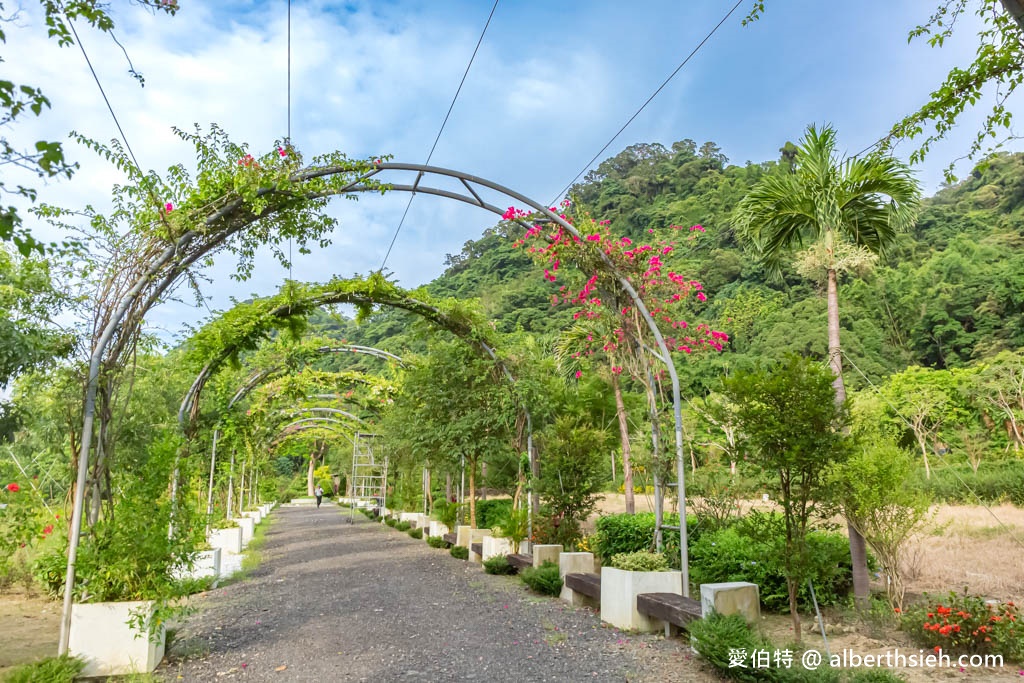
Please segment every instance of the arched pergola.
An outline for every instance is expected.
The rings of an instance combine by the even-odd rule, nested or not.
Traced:
[[[59,653],[67,652],[76,561],[101,370],[109,346],[114,342],[113,357],[118,357],[135,336],[147,312],[195,265],[228,245],[231,238],[261,220],[301,213],[303,201],[314,202],[338,195],[352,197],[365,192],[398,191],[427,194],[467,203],[503,217],[505,210],[481,197],[489,192],[533,210],[533,222],[555,223],[577,239],[583,239],[575,227],[545,205],[502,185],[468,173],[435,166],[389,162],[342,161],[300,169],[273,185],[243,196],[227,186],[223,197],[190,210],[204,213],[193,218],[195,226],[172,238],[162,250],[152,250],[141,264],[141,272],[111,309],[94,337],[90,355],[83,413],[83,422],[68,557]],[[657,353],[652,354],[666,365],[671,379],[674,413],[677,480],[680,515],[680,543],[683,594],[689,596],[682,422],[679,378],[665,339],[641,297],[627,277],[619,271],[609,257],[598,248],[597,255],[635,305],[656,340]],[[383,173],[412,173],[412,182],[382,184],[377,177]],[[428,184],[439,178],[456,180],[466,192],[441,189]],[[536,461],[531,447],[530,454],[536,477]],[[126,318],[131,320],[132,329],[124,328]],[[521,219],[513,219],[525,226]]]

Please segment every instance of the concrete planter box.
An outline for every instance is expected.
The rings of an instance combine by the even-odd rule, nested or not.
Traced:
[[[559,558],[563,548],[560,544],[537,544],[533,546],[532,557],[533,555],[534,568],[540,567],[544,562],[549,561],[559,565]]]
[[[470,533],[470,547],[474,544],[478,543],[482,544],[485,539],[492,536],[492,529],[472,529]],[[469,560],[478,564],[482,564],[482,557],[471,549],[469,553]]]
[[[702,612],[702,616],[706,617],[715,612],[724,615],[741,614],[750,625],[760,622],[759,599],[759,589],[757,585],[749,582],[727,582],[721,583],[701,584],[700,588]]]
[[[638,612],[636,606],[636,595],[643,593],[669,593],[682,594],[681,571],[657,572],[643,572],[622,570],[610,567],[603,567],[601,573],[601,619],[623,630],[635,630],[643,632],[656,632],[662,630],[663,624],[658,620],[653,620]]]
[[[254,511],[247,511],[242,513],[242,516],[253,519],[255,524],[259,524],[262,520],[264,515],[261,511],[258,510]]]
[[[494,537],[483,537],[482,544],[482,551],[481,560],[485,561],[495,556],[503,556],[511,554],[511,544],[508,538]]]
[[[86,604],[73,604],[69,637],[69,654],[87,661],[81,676],[85,677],[118,675],[152,672],[163,659],[165,645],[165,634],[162,626],[155,639],[149,640],[147,631],[136,631],[127,624],[130,618],[141,611],[151,617],[154,605],[153,601],[135,601]]]
[[[472,527],[468,525],[457,525],[456,530],[457,538],[456,545],[466,547],[468,548],[470,544],[470,536],[472,529]]]
[[[173,575],[179,579],[185,578],[200,579],[208,577],[219,578],[220,574],[221,558],[221,548],[215,548],[212,550],[204,551],[200,551],[191,570],[186,570],[183,568],[178,568],[174,570]]]
[[[415,528],[422,529],[425,531],[429,528],[430,519],[428,514],[419,513],[414,521]]]
[[[225,553],[232,553],[237,554],[242,552],[242,529],[238,527],[232,528],[212,529],[208,536],[208,541],[211,547],[215,549],[220,549]]]
[[[232,520],[236,522],[241,530],[242,545],[243,549],[252,540],[255,526],[255,520],[250,517],[241,517]]]
[[[411,524],[417,521],[420,513],[410,512],[401,512],[399,515],[399,522],[407,522]]]
[[[559,573],[563,580],[566,574],[574,573],[596,573],[593,553],[588,552],[562,552],[559,556]],[[577,592],[563,584],[559,599],[575,607],[587,605],[597,606],[593,598]]]

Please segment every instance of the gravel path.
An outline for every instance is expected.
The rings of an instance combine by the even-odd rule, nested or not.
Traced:
[[[486,575],[481,568],[357,514],[351,526],[347,511],[327,505],[275,509],[269,519],[261,566],[246,579],[194,598],[197,610],[180,625],[159,673],[168,681],[403,681],[503,680],[516,681],[670,681],[704,683],[717,680],[691,658],[682,640],[624,634],[601,623],[594,611],[572,608],[556,600],[532,595],[517,578]]]

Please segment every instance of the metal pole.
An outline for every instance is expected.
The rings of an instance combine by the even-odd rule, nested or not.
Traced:
[[[213,436],[210,470],[208,486],[207,505],[206,511],[207,513],[207,531],[210,527],[210,521],[213,511],[213,497],[215,470],[217,442],[219,435],[219,429],[215,429]]]

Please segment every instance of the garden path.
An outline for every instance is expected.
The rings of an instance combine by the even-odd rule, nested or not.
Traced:
[[[516,577],[488,576],[479,567],[357,514],[350,526],[348,511],[329,505],[277,508],[270,517],[259,567],[243,580],[193,598],[198,611],[182,621],[159,673],[167,680],[196,681],[434,681],[498,679],[516,681],[659,681],[706,682],[716,680],[691,658],[681,640],[624,634],[602,624],[594,612],[530,594]]]

